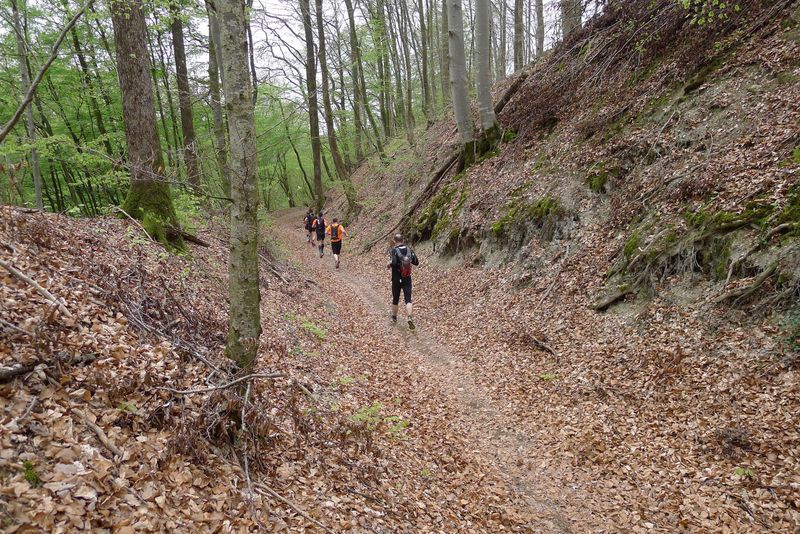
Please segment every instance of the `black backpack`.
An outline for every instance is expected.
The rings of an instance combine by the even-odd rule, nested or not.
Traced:
[[[339,233],[340,231],[341,225],[337,224],[335,225],[331,225],[331,239],[334,240],[338,240],[340,237]]]
[[[317,227],[316,225],[316,232],[318,236],[324,236],[326,227],[324,218],[320,217],[316,220]]]

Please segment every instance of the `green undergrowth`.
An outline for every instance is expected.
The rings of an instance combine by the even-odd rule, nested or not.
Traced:
[[[605,193],[609,179],[620,177],[621,172],[619,168],[612,166],[606,162],[601,162],[596,165],[586,178],[586,183],[589,188],[596,193]]]
[[[468,190],[466,186],[466,177],[465,173],[460,173],[437,194],[432,198],[423,211],[416,219],[411,227],[412,240],[421,240],[434,239],[442,235],[451,227],[453,219],[459,215],[468,197]]]

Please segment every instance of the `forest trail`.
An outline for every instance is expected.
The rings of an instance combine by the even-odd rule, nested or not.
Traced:
[[[419,323],[416,332],[409,331],[404,320],[404,309],[400,310],[398,325],[392,325],[388,317],[389,275],[379,280],[360,264],[366,259],[349,248],[345,238],[340,271],[334,269],[328,241],[325,256],[319,259],[316,246],[308,245],[300,222],[304,213],[300,208],[273,214],[275,238],[285,245],[290,259],[312,276],[328,301],[335,304],[339,321],[345,327],[349,321],[359,321],[368,334],[352,336],[352,350],[371,355],[370,365],[380,367],[388,364],[399,365],[418,381],[420,389],[431,389],[440,393],[449,403],[447,410],[457,418],[453,427],[461,431],[472,452],[482,458],[497,471],[496,475],[507,481],[528,508],[525,512],[536,519],[530,528],[543,532],[572,532],[575,526],[581,531],[592,530],[592,517],[588,511],[576,504],[583,501],[575,491],[561,483],[561,477],[551,469],[540,468],[536,450],[530,446],[525,432],[517,426],[490,393],[460,364],[461,356],[450,351]],[[394,353],[367,351],[370,337],[387,340],[390,345],[404,348]],[[416,294],[415,299],[419,307],[426,306],[424,295]],[[424,258],[423,267],[415,271],[415,276],[424,276]],[[491,347],[473,347],[473,350],[492,351]],[[391,389],[395,384],[388,382],[384,386]]]

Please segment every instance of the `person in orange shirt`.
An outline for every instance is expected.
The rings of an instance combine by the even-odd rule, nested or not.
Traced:
[[[335,268],[338,269],[340,265],[340,257],[343,237],[347,234],[344,227],[339,223],[338,218],[334,218],[331,225],[327,226],[326,230],[326,234],[331,236],[331,248],[335,263]]]

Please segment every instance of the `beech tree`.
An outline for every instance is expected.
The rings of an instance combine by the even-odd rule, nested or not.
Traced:
[[[303,22],[306,50],[306,84],[308,104],[308,111],[313,163],[314,187],[316,198],[316,204],[318,211],[324,207],[325,197],[322,180],[321,150],[318,101],[316,79],[316,63],[314,45],[313,30],[311,20],[309,0],[299,0]]]
[[[475,46],[477,69],[477,88],[481,125],[484,138],[491,138],[497,135],[497,124],[491,92],[492,85],[491,58],[491,41],[490,37],[491,19],[491,0],[476,0]]]
[[[184,163],[186,167],[187,180],[190,186],[196,190],[200,184],[200,172],[198,163],[196,135],[194,129],[194,119],[192,107],[192,96],[189,81],[183,33],[183,22],[181,18],[179,2],[173,2],[170,6],[172,20],[170,25],[171,31],[178,90],[180,117],[184,148]]]
[[[463,34],[463,17],[461,0],[446,0],[449,31],[449,57],[451,88],[454,113],[462,145],[466,145],[474,139],[474,131],[470,112],[468,95],[466,63]]]
[[[517,71],[523,67],[524,63],[524,50],[525,38],[524,15],[524,0],[515,0],[514,9],[514,37],[513,46],[514,70]]]
[[[222,80],[230,137],[230,167],[231,187],[229,283],[229,327],[227,355],[243,368],[250,368],[254,363],[260,343],[261,326],[260,321],[260,285],[258,247],[259,243],[258,214],[259,199],[257,183],[257,161],[254,104],[254,88],[248,60],[247,25],[244,0],[215,0],[216,14],[219,20],[221,53],[223,70]]]
[[[123,114],[128,151],[127,158],[130,174],[130,187],[122,207],[131,216],[141,220],[150,235],[162,242],[168,241],[181,248],[182,241],[168,183],[164,177],[164,163],[157,129],[153,100],[151,69],[147,47],[146,28],[142,0],[109,0],[116,48],[117,68],[122,100]]]
[[[581,0],[560,0],[561,16],[562,34],[564,38],[568,37],[573,31],[580,28],[582,23],[582,5]]]
[[[31,86],[31,80],[28,65],[27,45],[25,41],[25,35],[18,6],[17,0],[11,0],[12,18],[16,43],[20,75],[20,86],[23,97],[29,90]],[[42,180],[38,152],[35,146],[36,136],[33,108],[28,106],[26,112],[26,127],[28,140],[31,145],[30,162],[35,189],[35,200],[38,211],[43,211]],[[22,0],[23,10],[27,11],[25,1]]]

